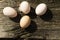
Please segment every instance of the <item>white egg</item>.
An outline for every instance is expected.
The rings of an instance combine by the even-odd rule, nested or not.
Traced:
[[[3,13],[5,16],[12,17],[16,17],[17,15],[17,14],[16,10],[11,7],[6,7],[3,9]]]
[[[26,15],[22,17],[20,21],[20,27],[22,28],[26,28],[30,25],[31,21],[31,20],[29,16]]]
[[[30,11],[30,5],[27,1],[23,1],[20,5],[19,10],[20,11],[24,13],[24,14],[28,14]]]
[[[37,6],[35,11],[37,15],[44,15],[47,10],[47,5],[43,3],[42,3]]]

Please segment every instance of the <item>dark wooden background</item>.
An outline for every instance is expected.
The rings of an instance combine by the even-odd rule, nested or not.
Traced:
[[[30,14],[28,14],[31,18],[32,21],[30,26],[24,30],[21,30],[20,26],[19,28],[19,22],[20,18],[24,15],[21,14],[20,16],[20,12],[18,10],[19,4],[23,1],[25,0],[23,0],[0,0],[0,38],[19,38],[17,39],[21,38],[21,40],[24,40],[22,39],[27,40],[41,40],[39,39],[46,40],[51,40],[55,39],[56,40],[60,40],[60,0],[26,0],[27,1],[29,2],[31,6],[31,10]],[[12,18],[7,17],[3,15],[3,11],[2,13],[4,7],[6,7],[9,6],[15,8],[18,14],[18,16],[12,19]],[[46,3],[48,7],[48,9],[46,13],[42,16],[36,16],[35,11],[36,6],[41,3]]]

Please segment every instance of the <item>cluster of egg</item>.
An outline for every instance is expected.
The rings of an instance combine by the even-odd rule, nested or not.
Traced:
[[[17,16],[17,14],[16,10],[11,7],[5,7],[3,10],[3,14],[7,16],[12,18]],[[19,11],[23,13],[24,14],[28,14],[30,11],[30,5],[27,1],[23,1],[19,6]],[[31,21],[30,17],[26,15],[22,17],[20,21],[20,27],[22,28],[26,28],[30,25]],[[47,8],[46,4],[42,3],[38,5],[35,10],[37,16],[38,15],[41,16],[39,15],[44,15],[45,11],[46,13]]]

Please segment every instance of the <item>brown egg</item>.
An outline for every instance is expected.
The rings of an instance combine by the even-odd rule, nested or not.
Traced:
[[[29,16],[26,15],[22,17],[20,21],[20,27],[22,28],[26,28],[30,25],[31,21],[31,20]]]

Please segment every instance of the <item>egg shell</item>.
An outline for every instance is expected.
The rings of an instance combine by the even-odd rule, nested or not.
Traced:
[[[27,1],[23,1],[23,3],[22,1],[19,7],[19,11],[23,12],[24,14],[28,14],[30,11],[30,5]]]
[[[20,27],[22,28],[26,28],[30,25],[31,21],[31,20],[29,16],[26,15],[22,17],[20,21]]]
[[[37,6],[35,11],[37,15],[44,15],[47,10],[47,5],[43,3],[42,3]]]
[[[6,7],[3,9],[3,13],[5,16],[12,17],[16,17],[17,15],[17,13],[15,9],[11,7]]]

